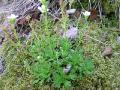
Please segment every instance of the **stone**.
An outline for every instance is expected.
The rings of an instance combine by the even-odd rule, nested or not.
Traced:
[[[120,35],[118,35],[117,40],[119,43],[120,41]]]
[[[64,67],[63,71],[64,73],[68,73],[71,69],[72,65],[71,64],[67,64],[69,65],[66,65],[66,67]]]
[[[5,37],[4,33],[2,29],[0,29],[0,46],[3,42]]]
[[[4,71],[4,63],[1,57],[0,60],[0,73],[1,75]]]
[[[106,47],[103,52],[102,54],[104,57],[108,56],[106,57],[111,57],[111,56],[113,52],[112,51],[112,47]]]
[[[73,27],[70,27],[67,31],[63,33],[63,37],[66,37],[70,39],[75,39],[78,33],[78,29],[77,28],[72,26]]]

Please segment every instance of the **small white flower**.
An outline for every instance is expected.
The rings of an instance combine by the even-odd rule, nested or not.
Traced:
[[[90,16],[91,12],[87,11],[85,11],[81,13],[85,16]]]
[[[39,9],[42,13],[46,12],[46,8],[45,5],[41,5],[43,6],[38,6],[38,11]],[[47,10],[48,12],[48,9]]]
[[[13,14],[12,14],[6,18],[8,19],[8,20],[10,24],[14,24],[16,19],[18,16]]]
[[[42,12],[42,7],[39,6],[38,9],[39,10]]]
[[[10,19],[15,19],[19,16],[12,14],[6,18]]]
[[[77,9],[70,9],[65,12],[68,14],[74,14],[76,10]]]
[[[37,59],[40,59],[42,57],[38,56],[37,55]]]

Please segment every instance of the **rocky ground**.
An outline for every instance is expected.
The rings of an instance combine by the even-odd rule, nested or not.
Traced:
[[[0,20],[0,76],[2,74],[4,70],[4,66],[5,66],[3,63],[4,61],[1,54],[2,54],[2,44],[4,36],[4,33],[1,26],[3,26],[3,22],[4,21]],[[3,18],[0,14],[0,19]],[[1,6],[1,2],[0,4]]]
[[[0,53],[0,74],[2,74],[4,71],[4,64],[3,63],[4,61],[1,55]],[[1,54],[2,49],[2,45],[0,45],[0,52]]]

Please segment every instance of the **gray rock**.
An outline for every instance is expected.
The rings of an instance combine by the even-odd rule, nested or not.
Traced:
[[[67,31],[63,33],[63,37],[66,37],[70,39],[75,39],[78,33],[78,29],[75,27],[71,26]]]
[[[120,36],[118,36],[117,39],[118,42],[120,42]]]
[[[0,45],[1,45],[5,37],[5,35],[2,29],[0,29]]]
[[[113,52],[112,51],[112,47],[106,47],[103,52],[102,54],[105,58],[105,56],[110,57],[111,56]]]
[[[64,67],[63,71],[64,73],[68,73],[71,69],[72,65],[70,64],[69,64],[65,67]]]
[[[4,62],[2,58],[0,56],[0,73],[1,75],[4,71]]]

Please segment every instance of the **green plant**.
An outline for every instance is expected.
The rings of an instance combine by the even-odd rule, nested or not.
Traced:
[[[54,35],[51,36],[49,31],[48,31],[46,36],[44,35],[42,35],[38,38],[34,40],[29,50],[33,59],[33,62],[31,66],[30,66],[32,74],[36,77],[36,81],[35,79],[34,83],[38,83],[42,85],[47,85],[45,84],[56,86],[54,87],[59,87],[63,86],[67,87],[76,85],[72,82],[78,80],[79,80],[88,75],[92,74],[94,67],[92,60],[85,59],[83,54],[83,50],[82,47],[73,47],[71,41],[65,38],[61,37],[57,37]],[[64,70],[68,64],[71,68],[66,73]]]
[[[6,69],[4,74],[0,76],[0,90],[42,90],[47,90],[51,89],[52,90],[50,86],[56,87],[58,88],[64,86],[63,90],[67,87],[74,87],[78,89],[85,90],[96,90],[100,89],[107,90],[115,90],[120,88],[120,62],[119,58],[120,58],[119,48],[120,44],[117,40],[118,33],[116,28],[112,28],[116,21],[110,21],[115,19],[114,17],[110,18],[111,17],[103,18],[102,24],[94,22],[89,22],[82,16],[72,22],[76,24],[74,25],[79,28],[79,33],[76,39],[72,40],[66,39],[68,38],[63,38],[58,29],[63,29],[63,32],[67,30],[69,21],[71,21],[66,14],[62,12],[62,17],[58,22],[54,24],[52,18],[48,16],[45,12],[41,17],[41,21],[32,23],[31,28],[32,26],[32,31],[28,39],[19,39],[17,33],[12,29],[13,33],[12,37],[9,35],[8,31],[4,31],[7,37],[7,41],[3,42],[3,47],[0,52],[1,52],[5,59],[5,64]],[[113,54],[111,58],[104,58],[101,54],[104,48],[109,45],[113,48]],[[88,0],[85,0],[80,2],[86,10],[88,5]],[[112,5],[108,6],[103,6],[108,12],[114,11],[112,7],[110,11],[109,8]],[[80,3],[76,3],[75,7],[82,7]],[[64,6],[60,8],[64,9]],[[100,24],[100,28],[99,25],[97,25]],[[85,36],[85,41],[84,39]]]

